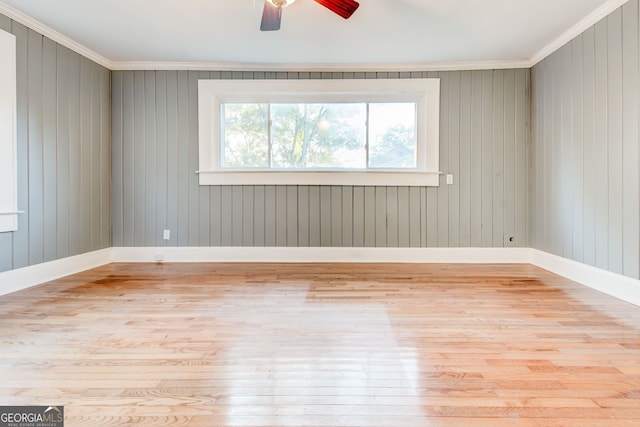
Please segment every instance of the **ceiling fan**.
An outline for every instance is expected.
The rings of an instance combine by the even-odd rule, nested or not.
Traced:
[[[281,21],[282,11],[283,8],[293,3],[296,0],[265,0],[264,5],[260,29],[262,31],[272,31],[279,30]],[[353,0],[313,0],[315,1],[328,9],[346,19],[348,19],[356,10],[359,6],[359,3]]]

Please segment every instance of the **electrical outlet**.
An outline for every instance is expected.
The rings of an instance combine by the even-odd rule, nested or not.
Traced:
[[[170,231],[169,229],[165,229],[163,235],[163,239],[166,240],[170,240]]]
[[[452,185],[454,183],[454,179],[453,174],[447,174],[446,177],[446,182],[448,185]]]

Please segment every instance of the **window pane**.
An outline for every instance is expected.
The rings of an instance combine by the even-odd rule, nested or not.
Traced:
[[[255,168],[269,168],[268,115],[268,103],[226,103],[222,105],[223,120],[222,125],[223,140],[222,167]]]
[[[416,168],[416,163],[416,103],[371,103],[369,107],[369,167],[376,168]]]
[[[298,104],[271,104],[272,124],[271,130],[272,140],[272,167],[290,169],[319,168],[366,168],[366,103]]]

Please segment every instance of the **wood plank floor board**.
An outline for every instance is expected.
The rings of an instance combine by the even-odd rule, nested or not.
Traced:
[[[66,426],[456,426],[475,427],[640,426],[640,309],[529,265],[372,264],[119,264],[93,269],[0,298],[0,405],[65,405]]]

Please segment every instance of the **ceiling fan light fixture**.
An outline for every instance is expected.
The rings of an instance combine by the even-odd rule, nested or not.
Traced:
[[[274,6],[279,8],[283,8],[292,4],[296,1],[294,0],[266,0]]]

